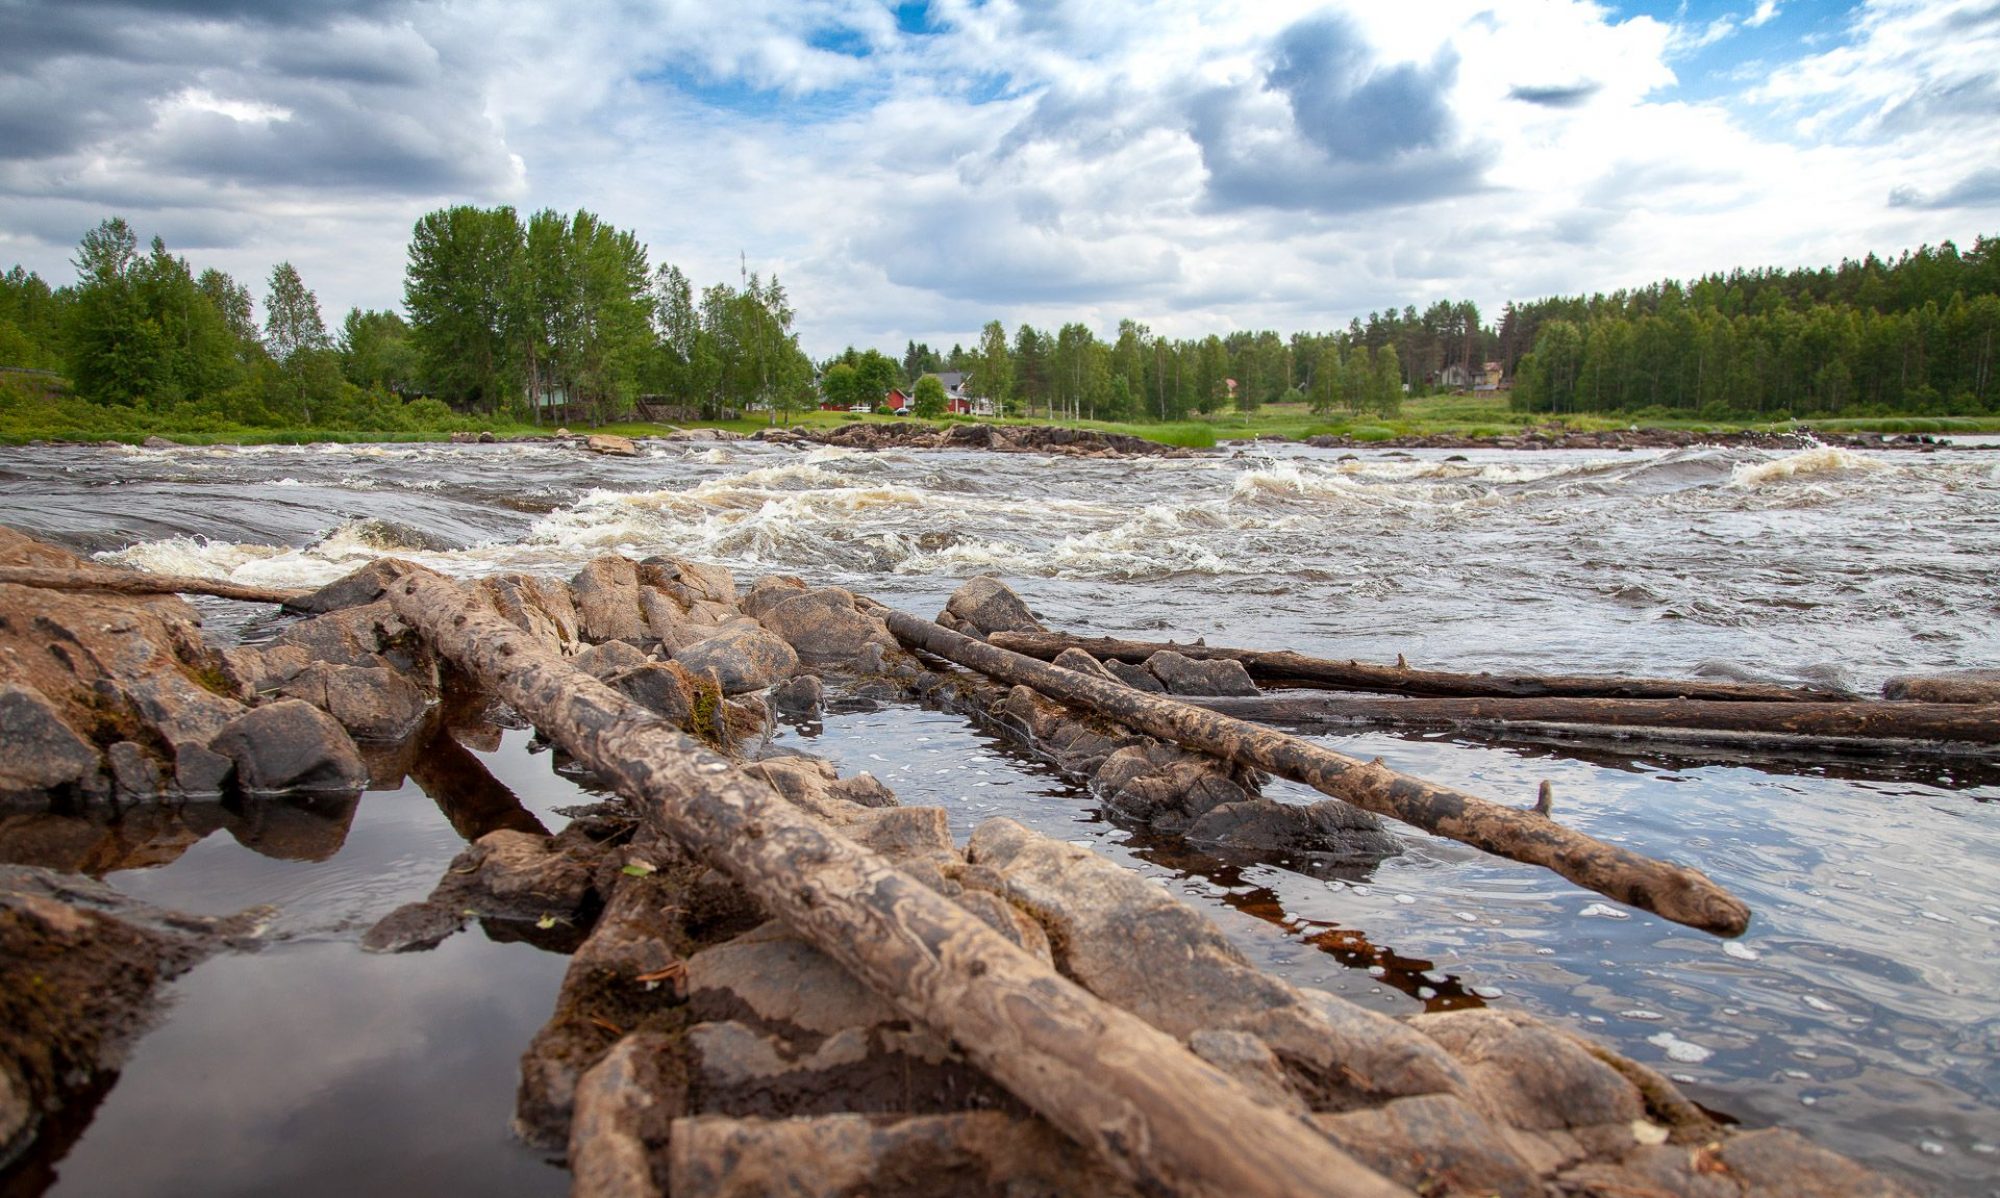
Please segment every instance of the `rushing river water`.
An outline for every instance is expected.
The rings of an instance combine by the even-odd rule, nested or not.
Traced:
[[[513,569],[568,574],[597,553],[668,553],[845,586],[927,616],[970,574],[1003,575],[1052,627],[1462,669],[1728,676],[1840,684],[1868,694],[1891,674],[2000,664],[2000,455],[1975,452],[1333,452],[1266,446],[1175,460],[1120,460],[690,443],[619,461],[547,445],[0,451],[0,522],[126,565],[275,585],[315,585],[387,551],[462,577]],[[897,709],[838,711],[781,739],[884,778],[904,802],[946,805],[960,834],[994,813],[1093,846],[1186,894],[1267,968],[1393,1013],[1482,1003],[1517,1006],[1585,1031],[1670,1074],[1707,1107],[1750,1124],[1783,1124],[1940,1193],[2000,1195],[2000,765],[1961,758],[1854,762],[1665,754],[1637,741],[1590,746],[1367,732],[1324,736],[1332,747],[1496,799],[1522,804],[1552,781],[1560,819],[1602,838],[1698,867],[1752,904],[1751,932],[1726,943],[1602,902],[1546,874],[1409,831],[1406,852],[1365,873],[1321,878],[1266,864],[1232,864],[1110,823],[1079,790],[953,715]],[[428,955],[367,958],[354,945],[367,923],[429,889],[462,840],[423,791],[409,783],[338,811],[180,813],[71,828],[55,816],[4,816],[0,856],[90,867],[132,894],[197,911],[278,905],[277,942],[260,954],[212,961],[176,984],[173,1016],[141,1044],[64,1159],[33,1161],[15,1188],[56,1193],[562,1191],[566,1177],[505,1138],[514,1059],[552,1004],[561,957],[467,932]],[[477,756],[550,827],[582,795],[510,732]],[[204,601],[212,634],[238,636],[268,611]]]

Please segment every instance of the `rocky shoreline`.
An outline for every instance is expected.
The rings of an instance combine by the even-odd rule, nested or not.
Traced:
[[[899,449],[976,450],[1009,453],[1045,453],[1088,458],[1184,458],[1211,451],[1172,446],[1132,435],[1061,426],[952,423],[940,428],[918,422],[854,422],[829,429],[777,426],[748,434],[717,428],[673,428],[654,436],[631,438],[615,434],[577,434],[563,428],[544,434],[451,433],[444,441],[451,444],[564,444],[606,456],[637,457],[644,442],[693,443],[748,441],[782,445],[823,445],[872,451]],[[1619,452],[1704,446],[1794,451],[1820,446],[1854,450],[1938,451],[1994,449],[2000,446],[1962,445],[1947,436],[1925,434],[1830,433],[1804,428],[1783,433],[1747,429],[1725,432],[1639,427],[1620,430],[1584,431],[1555,425],[1530,428],[1518,434],[1479,436],[1446,433],[1371,439],[1325,434],[1300,439],[1277,433],[1222,440],[1219,447],[1245,447],[1261,443],[1300,444],[1316,449],[1581,450]],[[183,447],[169,437],[147,437],[140,447],[161,450]],[[29,446],[79,444],[125,449],[123,442],[68,442],[32,441]]]
[[[779,711],[810,714],[827,702],[929,705],[967,714],[1082,781],[1123,821],[1255,859],[1378,859],[1399,845],[1375,817],[1331,803],[1302,808],[1263,798],[1260,775],[904,650],[867,598],[777,575],[741,587],[728,569],[666,557],[599,557],[570,580],[501,574],[466,588],[480,609],[728,762],[711,766],[885,859],[1049,969],[1160,1031],[1257,1104],[1297,1122],[1393,1184],[1426,1194],[1663,1193],[1904,1194],[1902,1187],[1791,1133],[1719,1125],[1652,1069],[1518,1011],[1478,1008],[1391,1018],[1260,972],[1198,911],[1101,856],[994,818],[957,844],[942,808],[903,807],[878,779],[774,748],[766,735]],[[654,806],[613,797],[551,835],[523,811],[485,811],[459,828],[470,842],[427,899],[398,910],[364,933],[362,946],[377,953],[426,950],[469,923],[572,958],[551,1018],[523,1056],[514,1128],[528,1142],[567,1152],[577,1195],[1133,1193],[1133,1183],[1084,1146],[1093,1136],[1037,1115],[967,1049],[909,1014],[762,906],[748,884],[682,849]],[[261,647],[210,646],[185,601],[0,585],[0,714],[10,746],[0,812],[26,815],[57,805],[221,804],[243,813],[302,794],[344,801],[404,774],[436,787],[440,752],[504,718],[385,597],[406,566],[382,561],[288,605],[293,617]],[[70,874],[0,874],[0,926],[14,971],[60,956],[65,970],[35,976],[95,998],[23,1008],[27,1036],[0,1036],[0,1161],[17,1153],[64,1104],[84,1103],[148,1016],[154,984],[206,954],[254,943],[255,914],[216,922],[122,907],[106,888]],[[1150,692],[1245,690],[1243,669],[1166,653],[1135,667],[1077,655],[1064,664]],[[974,579],[953,596],[938,622],[975,639],[1042,626],[997,579]],[[88,568],[67,553],[0,529],[0,564]],[[1329,1192],[1380,1192],[1329,1176]]]

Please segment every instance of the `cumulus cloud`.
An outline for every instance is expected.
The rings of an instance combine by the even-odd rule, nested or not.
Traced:
[[[929,0],[921,13],[879,0],[585,0],[554,6],[499,0],[338,0],[306,6],[251,0],[0,0],[0,267],[19,260],[60,282],[78,235],[111,213],[247,280],[292,259],[329,307],[395,305],[409,226],[426,209],[457,202],[596,210],[702,281],[735,278],[739,252],[791,289],[809,349],[967,340],[984,320],[1090,323],[1107,333],[1126,315],[1175,336],[1232,328],[1340,326],[1373,308],[1470,296],[1484,307],[1554,291],[1609,288],[1751,262],[1812,264],[2000,226],[1993,172],[1967,150],[2000,138],[2000,9],[1990,0],[1869,0],[1749,85],[1681,89],[1703,43],[1799,17],[1799,7],[1748,1],[1698,27],[1618,11],[1590,0],[1407,0],[1395,5],[1217,0]]]
[[[1479,189],[1478,158],[1457,144],[1455,122],[1446,98],[1456,74],[1457,55],[1444,48],[1427,64],[1383,64],[1346,19],[1327,13],[1298,22],[1278,37],[1268,66],[1253,83],[1198,92],[1187,105],[1189,129],[1208,171],[1210,199],[1221,208],[1266,206],[1332,213],[1416,203]]]

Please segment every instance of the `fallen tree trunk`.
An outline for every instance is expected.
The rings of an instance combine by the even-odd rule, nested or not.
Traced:
[[[1948,703],[1865,701],[1838,703],[1779,703],[1563,698],[1503,699],[1477,698],[1330,698],[1315,696],[1260,696],[1256,697],[1201,697],[1188,700],[1207,710],[1254,722],[1329,726],[1384,725],[1422,727],[1505,727],[1526,723],[1597,725],[1626,729],[1663,729],[1765,734],[1808,746],[1819,739],[1956,742],[1969,745],[2000,746],[2000,708]]]
[[[70,591],[99,591],[129,595],[198,594],[243,601],[282,604],[304,597],[307,591],[241,585],[224,581],[190,576],[165,575],[123,570],[77,570],[37,567],[0,567],[0,583]]]
[[[887,625],[902,643],[1111,719],[1125,726],[1302,783],[1361,807],[1508,858],[1548,868],[1583,887],[1682,924],[1732,937],[1747,928],[1749,908],[1700,872],[1656,861],[1566,828],[1543,815],[1507,807],[1397,773],[1377,763],[1366,763],[1300,739],[1183,703],[1054,666],[960,634],[906,613],[887,611]]]
[[[1407,1194],[1338,1149],[1300,1120],[1260,1104],[1242,1087],[1136,1016],[1104,1003],[998,935],[970,913],[823,825],[604,684],[572,668],[448,580],[413,571],[387,588],[395,612],[441,653],[498,695],[645,812],[675,840],[745,887],[758,902],[904,1012],[949,1036],[972,1060],[1061,1131],[1093,1149],[1143,1190],[1214,1195]]]
[[[1077,648],[1101,660],[1142,662],[1157,652],[1171,651],[1196,660],[1234,660],[1242,663],[1252,679],[1265,686],[1370,691],[1429,696],[1498,697],[1574,697],[1687,699],[1726,702],[1796,702],[1852,699],[1845,691],[1745,682],[1635,678],[1622,676],[1466,674],[1316,658],[1287,651],[1271,651],[1082,637],[1062,633],[996,632],[989,639],[992,644],[1039,660],[1052,661],[1065,649]]]

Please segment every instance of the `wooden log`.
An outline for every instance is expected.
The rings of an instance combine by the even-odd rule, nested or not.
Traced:
[[[1383,725],[1425,727],[1505,727],[1529,722],[1553,724],[1764,734],[1806,747],[1821,739],[1949,742],[1985,746],[2000,745],[2000,707],[1899,701],[1866,701],[1827,703],[1781,703],[1559,698],[1332,698],[1317,696],[1260,696],[1256,697],[1204,697],[1190,700],[1203,708],[1245,720],[1296,725]]]
[[[1241,663],[1253,679],[1264,686],[1369,691],[1425,696],[1522,697],[1678,698],[1717,701],[1785,702],[1844,700],[1854,696],[1837,690],[1746,682],[1658,679],[1619,676],[1466,674],[1317,658],[1289,652],[1081,637],[1060,633],[996,632],[989,639],[993,645],[1049,662],[1067,648],[1078,648],[1098,658],[1141,663],[1158,651],[1172,651],[1197,660],[1232,659]]]
[[[165,575],[125,570],[79,570],[18,566],[0,568],[0,583],[70,591],[96,591],[132,595],[197,594],[242,601],[281,604],[302,598],[308,591],[241,585],[224,581],[190,576]]]
[[[1093,1149],[1144,1191],[1214,1195],[1407,1195],[1296,1119],[1259,1103],[1242,1087],[1136,1016],[1106,1004],[1007,941],[960,907],[791,806],[771,789],[596,680],[577,671],[442,577],[413,571],[388,587],[389,602],[436,650],[498,695],[641,809],[655,825],[743,886],[768,910],[907,1014],[946,1035],[972,1060],[1061,1131]]]
[[[1656,861],[1561,826],[1551,819],[1397,773],[1378,763],[1363,762],[1309,742],[1179,701],[1064,669],[950,631],[930,621],[890,610],[885,617],[892,632],[905,644],[1106,717],[1131,728],[1302,783],[1363,808],[1517,861],[1544,866],[1585,888],[1682,924],[1730,937],[1744,932],[1750,916],[1747,906],[1698,871]]]

